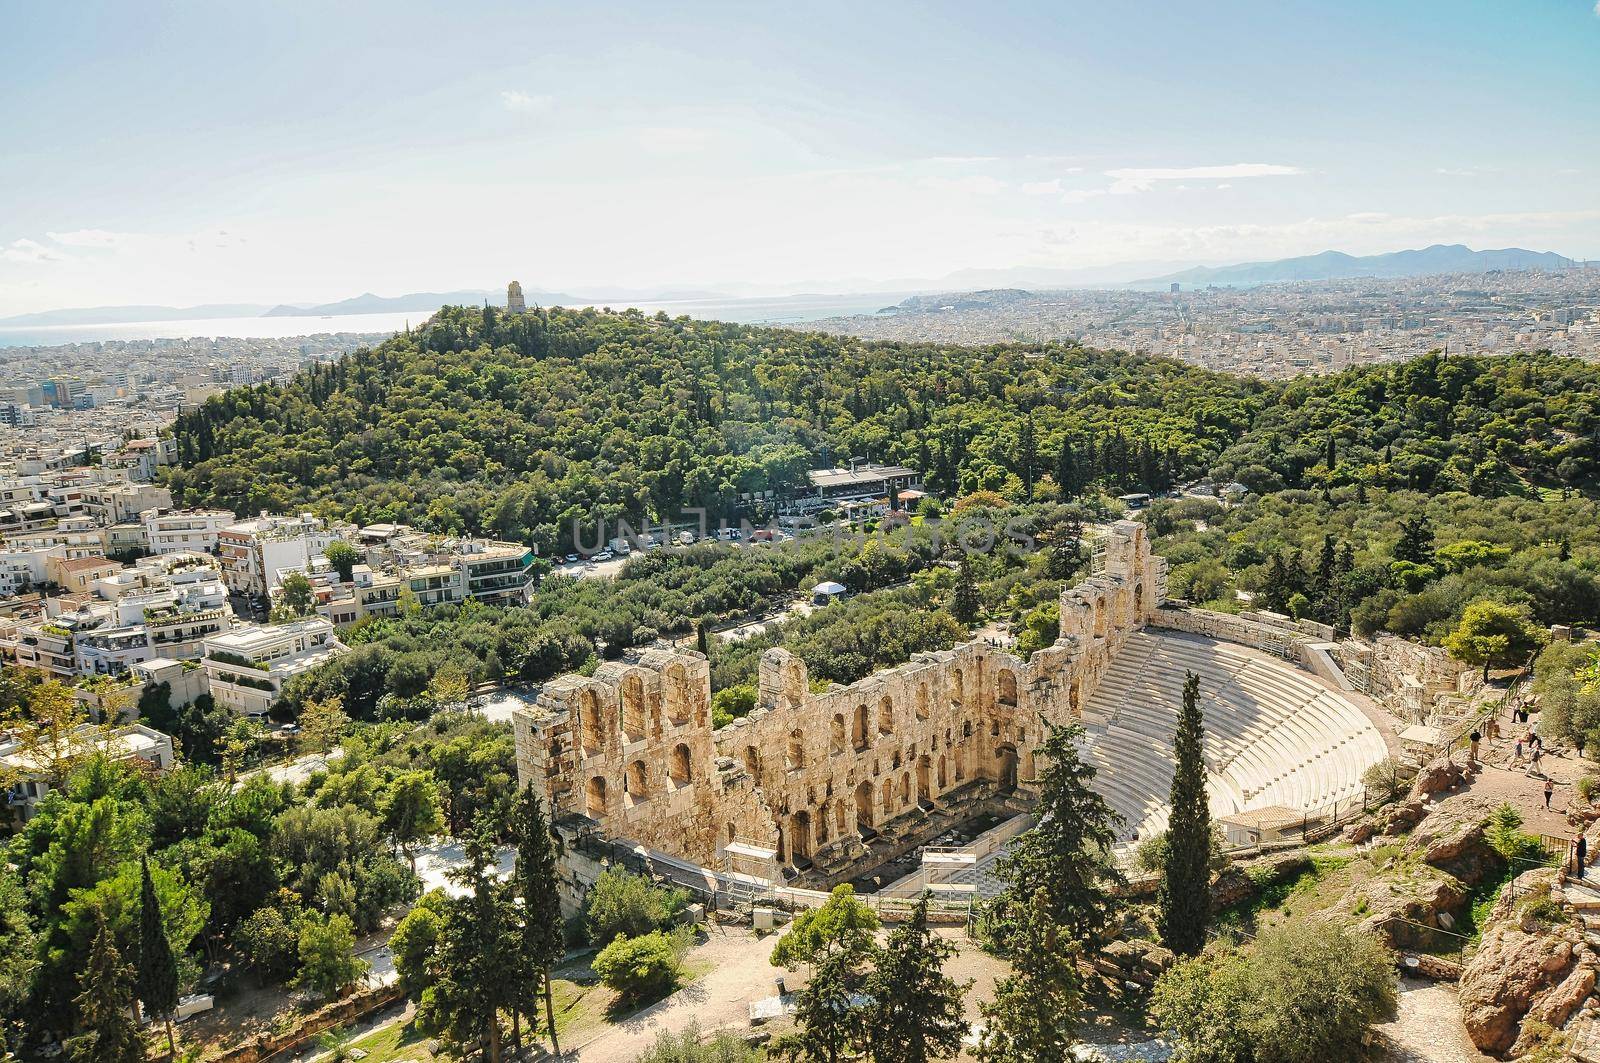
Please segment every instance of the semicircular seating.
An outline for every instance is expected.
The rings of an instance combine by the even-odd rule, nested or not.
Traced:
[[[1087,718],[1104,721],[1088,727],[1087,756],[1097,771],[1096,786],[1123,819],[1123,839],[1144,838],[1167,829],[1167,801],[1174,764],[1171,745],[1186,672],[1200,676],[1209,793],[1213,817],[1274,805],[1305,811],[1360,796],[1362,773],[1388,753],[1382,734],[1355,704],[1310,673],[1248,648],[1197,636],[1150,630],[1134,633],[1110,665],[1084,710]]]

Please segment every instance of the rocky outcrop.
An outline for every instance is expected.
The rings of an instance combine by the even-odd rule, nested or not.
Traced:
[[[1385,874],[1358,883],[1339,901],[1339,907],[1360,920],[1360,926],[1395,948],[1431,948],[1441,944],[1446,936],[1434,932],[1452,930],[1467,906],[1468,892],[1461,882],[1451,875],[1425,864],[1396,868]]]
[[[1175,956],[1171,951],[1155,943],[1141,939],[1116,939],[1101,947],[1093,962],[1102,973],[1112,974],[1120,979],[1148,987],[1175,962]]]
[[[1211,886],[1213,911],[1221,911],[1234,906],[1254,896],[1261,890],[1294,877],[1311,867],[1311,861],[1304,851],[1297,850],[1260,857],[1254,860],[1231,865],[1217,875]]]
[[[1581,928],[1561,899],[1558,870],[1540,869],[1523,874],[1502,892],[1491,911],[1479,950],[1464,969],[1459,985],[1460,1001],[1468,1034],[1480,1050],[1497,1055],[1518,1050],[1525,1022],[1536,1019],[1559,1029],[1589,998],[1595,986],[1596,969],[1600,962],[1583,939]]]
[[[1411,793],[1414,798],[1423,798],[1454,790],[1468,779],[1470,772],[1464,763],[1459,763],[1444,757],[1424,767],[1419,773],[1413,784]]]
[[[1484,819],[1476,808],[1464,809],[1465,817],[1441,810],[1421,823],[1406,843],[1406,852],[1419,854],[1423,862],[1453,876],[1470,887],[1503,874],[1505,866],[1504,858],[1486,841]]]

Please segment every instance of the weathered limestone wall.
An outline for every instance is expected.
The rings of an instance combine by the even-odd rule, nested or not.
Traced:
[[[1108,533],[1104,572],[1062,593],[1060,638],[1028,661],[980,640],[928,655],[848,685],[812,692],[804,663],[785,649],[768,650],[759,663],[757,708],[718,732],[711,728],[708,664],[698,652],[653,648],[634,660],[604,664],[592,677],[565,675],[546,685],[535,705],[513,712],[520,779],[540,788],[558,814],[579,812],[594,820],[613,838],[625,838],[685,859],[763,878],[801,861],[830,866],[855,858],[864,841],[937,807],[943,799],[977,785],[997,790],[1026,789],[1035,775],[1033,750],[1043,738],[1046,723],[1077,719],[1113,656],[1160,606],[1159,560],[1151,557],[1141,524],[1121,520]]]

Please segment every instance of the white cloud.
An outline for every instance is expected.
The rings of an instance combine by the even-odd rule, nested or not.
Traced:
[[[1033,195],[1060,195],[1063,190],[1061,178],[1056,178],[1047,181],[1029,182],[1023,183],[1019,188],[1024,194]]]
[[[10,262],[30,264],[67,260],[65,256],[36,241],[26,238],[20,238],[0,249],[0,259]]]
[[[1600,18],[1600,0],[1597,0],[1594,10],[1595,15]]]
[[[549,111],[555,102],[553,96],[541,94],[531,94],[516,90],[504,90],[499,94],[504,108],[514,112],[543,113]]]
[[[1446,176],[1459,177],[1477,177],[1479,172],[1474,169],[1442,167],[1436,168],[1435,173]]]
[[[1184,167],[1122,168],[1105,171],[1105,176],[1112,178],[1114,183],[1109,190],[1112,194],[1128,194],[1152,190],[1160,182],[1194,180],[1225,180],[1266,177],[1303,175],[1306,171],[1298,167],[1278,164],[1250,163],[1238,163],[1223,165]]]
[[[84,248],[113,248],[125,245],[131,238],[129,234],[97,229],[82,229],[66,232],[47,232],[46,236],[52,241],[64,246]]]
[[[929,177],[922,178],[920,182],[924,187],[935,190],[955,192],[974,195],[994,195],[1003,191],[1008,187],[1006,182],[994,177],[981,175],[957,178]]]
[[[713,140],[713,132],[708,129],[689,127],[651,127],[640,130],[635,137],[639,146],[649,151],[663,153],[685,153],[704,149]]]

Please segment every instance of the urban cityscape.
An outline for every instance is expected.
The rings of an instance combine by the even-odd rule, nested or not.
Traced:
[[[8,8],[0,41],[0,189],[0,1058],[37,1063],[1600,1063],[1600,9],[1590,0],[1524,4],[1089,4],[661,5],[195,4],[86,2]]]

